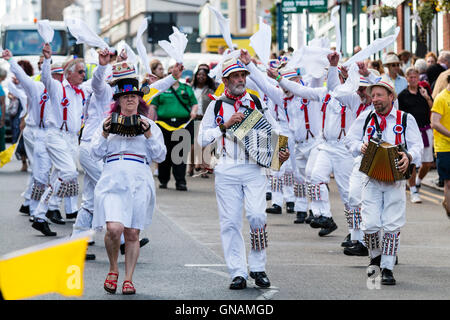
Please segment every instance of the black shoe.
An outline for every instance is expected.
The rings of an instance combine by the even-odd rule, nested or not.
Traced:
[[[34,216],[30,216],[29,218],[29,222],[34,222],[35,219]]]
[[[309,210],[309,216],[305,219],[305,223],[308,224],[312,223],[311,222],[314,218],[314,216],[312,210]]]
[[[243,277],[239,276],[238,276],[233,279],[231,285],[230,283],[229,289],[234,290],[238,290],[245,289],[246,287],[246,281]]]
[[[381,264],[381,255],[378,256],[370,259],[370,262],[368,267],[373,266],[377,266],[379,268]],[[374,272],[370,273],[371,274],[367,273],[368,277],[372,276]]]
[[[270,286],[270,282],[265,272],[250,272],[250,277],[254,279],[255,279],[255,284],[260,287],[265,288],[271,287]]]
[[[354,244],[351,239],[351,235],[349,233],[341,244],[341,247],[350,247],[354,245]]]
[[[398,256],[396,256],[395,265],[399,264],[398,263]]]
[[[88,246],[91,246],[95,244],[95,241],[90,241],[89,243],[88,241]]]
[[[274,205],[270,208],[268,208],[266,209],[266,213],[277,214],[281,214],[282,212],[282,208],[279,206],[275,204],[272,204]]]
[[[343,252],[344,252],[345,255],[352,256],[368,256],[368,250],[361,242],[357,241],[353,246],[344,248]]]
[[[383,270],[382,268],[381,275],[382,275],[381,284],[386,285],[395,285],[396,283],[396,281],[393,275],[393,271],[385,268]]]
[[[140,246],[140,248],[144,246],[148,243],[149,243],[149,239],[147,238],[143,238],[139,240]],[[123,256],[125,253],[125,244],[121,244],[120,247],[120,251]]]
[[[326,218],[327,217],[321,216],[317,217],[313,217],[313,218],[310,223],[311,228],[323,228]]]
[[[295,212],[294,207],[295,207],[295,203],[293,202],[287,202],[286,205],[287,213],[293,213]]]
[[[19,212],[24,213],[22,214],[30,215],[30,206],[21,205],[20,210],[19,208]]]
[[[323,225],[325,226],[319,231],[318,235],[322,237],[327,235],[334,231],[338,228],[336,224],[330,216],[330,218],[326,218],[326,220]]]
[[[46,214],[46,217],[52,221],[52,222],[57,224],[64,225],[65,223],[64,219],[63,219],[59,210],[48,210]]]
[[[78,211],[77,211],[73,213],[66,213],[66,219],[76,219],[78,214]]]
[[[159,188],[162,189],[167,189],[167,183],[160,183]]]
[[[96,258],[95,254],[86,254],[85,260],[87,261],[90,260],[95,260]]]
[[[186,184],[179,184],[177,185],[176,186],[176,190],[181,191],[186,191],[188,190]]]
[[[34,221],[32,225],[33,228],[41,232],[46,236],[55,236],[57,235],[56,232],[52,232],[50,229],[47,221]]]
[[[304,223],[307,216],[307,213],[305,212],[297,212],[296,216],[296,220],[294,220],[294,224],[302,224]]]
[[[270,192],[266,192],[266,201],[268,201],[272,200],[272,193]]]

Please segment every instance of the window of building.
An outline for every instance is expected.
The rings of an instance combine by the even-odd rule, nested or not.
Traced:
[[[247,28],[246,13],[246,7],[247,1],[245,0],[238,0],[239,2],[238,11],[239,9],[239,25],[241,30]]]
[[[228,19],[228,0],[221,0],[220,3],[220,11],[226,19],[227,17]]]

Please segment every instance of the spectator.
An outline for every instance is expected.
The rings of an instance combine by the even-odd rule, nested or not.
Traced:
[[[443,205],[448,217],[450,218],[450,74],[447,77],[447,87],[442,92],[437,95],[432,107],[431,120],[431,125],[434,130],[434,146],[437,157],[436,163],[439,176],[444,180],[444,200]]]
[[[432,96],[434,100],[438,94],[444,90],[448,84],[448,77],[450,74],[450,69],[448,69],[440,74],[435,83],[435,84]]]
[[[172,159],[172,150],[180,143],[185,144],[186,135],[190,137],[189,147],[193,144],[194,133],[192,120],[196,118],[198,109],[198,104],[193,91],[189,85],[182,83],[178,80],[170,89],[163,92],[152,100],[151,105],[152,110],[156,111],[158,119],[157,122],[162,131],[167,149],[167,154],[165,160],[158,165],[158,177],[161,189],[166,189],[172,170],[176,183],[176,190],[183,191],[187,191],[186,178],[185,180],[187,157],[188,155],[183,147],[177,154],[183,160],[176,159]],[[186,130],[180,136],[172,138],[174,132],[180,133],[179,130]]]
[[[0,68],[0,152],[5,150],[5,125],[6,111],[5,98],[5,94],[2,86],[2,82],[6,79],[7,74],[6,70]]]
[[[294,48],[290,47],[288,49],[288,56],[292,56],[294,52]]]
[[[440,74],[445,71],[445,69],[442,65],[437,63],[438,64],[434,64],[428,67],[426,73],[427,74],[428,82],[433,90],[434,90],[435,83]]]
[[[198,111],[196,119],[194,126],[196,129],[199,126],[207,107],[211,101],[209,94],[214,94],[216,87],[214,80],[208,76],[210,70],[208,66],[204,64],[200,64],[198,69],[194,76],[194,79],[192,83],[192,87],[194,91],[195,96],[198,102]],[[196,147],[193,146],[191,150],[191,164],[188,170],[189,175],[192,176],[193,174],[193,170],[192,165],[196,164],[195,165],[195,170],[198,171],[201,169],[205,169],[209,166],[206,163],[203,158],[203,152],[204,148],[200,148],[197,142],[197,138],[195,135],[194,139],[194,143]],[[202,150],[201,159],[197,159],[198,154],[194,154],[194,150]],[[208,179],[208,174],[204,173],[200,176]],[[197,130],[194,131],[197,133]]]
[[[418,70],[419,74],[419,80],[422,81],[427,81],[426,71],[427,69],[427,64],[425,59],[419,59],[415,62],[414,67]]]
[[[353,50],[353,55],[354,55],[363,49],[358,45],[354,47]]]
[[[412,55],[409,51],[403,50],[398,55],[399,58],[401,62],[401,69],[403,73],[404,74],[405,74],[407,69],[411,66],[411,61]]]
[[[164,78],[164,68],[162,64],[158,59],[155,59],[150,62],[150,68],[152,73],[160,79]]]
[[[371,69],[377,70],[380,74],[381,75],[383,75],[385,73],[381,60],[373,60],[369,62],[368,68]]]
[[[429,95],[426,89],[418,85],[419,79],[419,71],[413,67],[409,67],[406,72],[406,77],[408,84],[407,88],[401,92],[398,96],[399,109],[413,115],[422,134],[422,139],[424,144],[424,148],[422,152],[422,163],[417,175],[415,167],[409,181],[409,183],[411,194],[411,202],[416,203],[420,203],[421,201],[419,193],[421,182],[428,172],[434,160],[432,144],[433,138],[433,133],[430,124],[430,110],[433,104],[432,100]]]
[[[219,45],[221,46],[218,46],[218,52],[216,52],[220,55],[223,55],[225,51],[225,47],[223,45]]]
[[[436,64],[438,59],[437,58],[436,54],[433,52],[428,52],[425,56],[425,60],[427,64],[428,68],[429,67],[432,65]]]
[[[406,89],[408,84],[405,78],[400,75],[399,76],[400,68],[400,61],[396,54],[392,52],[391,52],[386,55],[385,61],[383,65],[387,67],[388,69],[388,78],[394,83],[395,89],[396,92],[399,93]]]
[[[441,52],[438,58],[437,62],[446,70],[448,70],[450,67],[450,51],[441,51]]]

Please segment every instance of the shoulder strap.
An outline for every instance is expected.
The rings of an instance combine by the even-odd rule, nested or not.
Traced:
[[[215,116],[216,118],[219,113],[220,109],[222,105],[222,100],[219,99],[215,101],[215,104],[214,111]]]
[[[407,116],[409,114],[403,111],[401,112],[403,112],[402,119],[403,133],[404,139],[404,143],[406,150],[407,148],[406,134],[407,122]]]
[[[259,99],[256,95],[250,93],[251,98],[252,98],[255,103],[256,106],[259,111],[263,112],[261,101]]]
[[[371,119],[373,115],[373,111],[370,111],[370,112],[366,119],[365,120],[364,126],[363,129],[363,138],[364,136],[365,135],[368,124]]]
[[[172,91],[176,98],[185,109],[186,109],[190,114],[191,110],[180,98],[176,92],[176,90],[172,87],[170,87],[171,92]],[[182,85],[181,83],[180,86]]]

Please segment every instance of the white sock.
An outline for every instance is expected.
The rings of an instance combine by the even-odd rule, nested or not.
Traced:
[[[416,185],[417,186],[421,185],[421,181],[422,181],[417,175],[416,179],[416,183],[415,181]]]
[[[417,193],[418,191],[417,192],[417,187],[415,186],[410,186],[410,189],[411,193]]]

